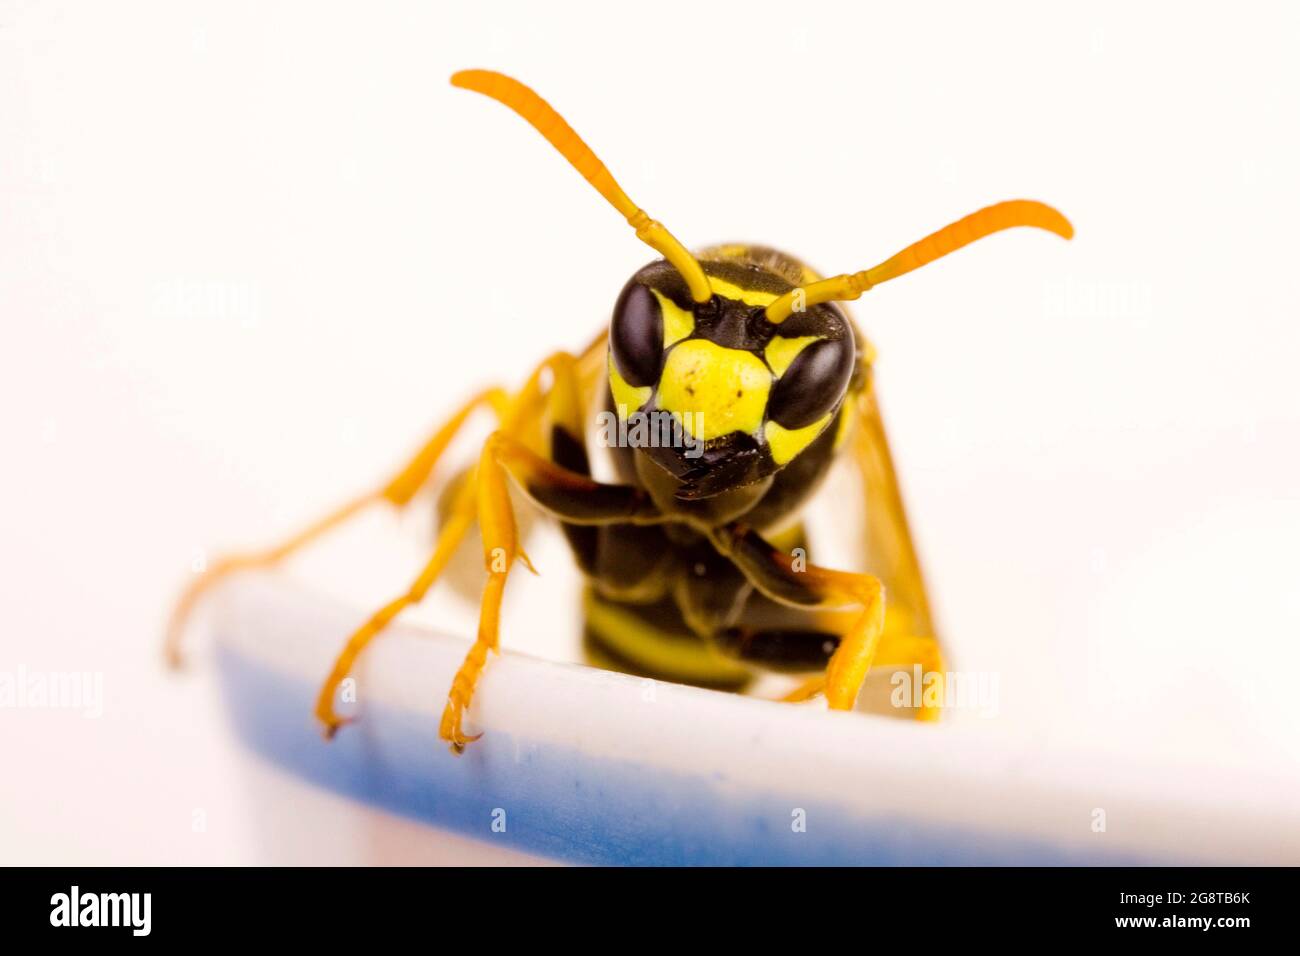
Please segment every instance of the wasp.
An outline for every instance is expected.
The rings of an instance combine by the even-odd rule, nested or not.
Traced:
[[[184,621],[203,591],[234,571],[273,565],[372,504],[405,508],[428,483],[452,440],[476,411],[491,412],[497,423],[468,472],[451,488],[431,558],[407,589],[377,611],[348,639],[320,691],[314,712],[329,738],[348,720],[335,710],[336,691],[368,644],[404,609],[424,599],[476,523],[482,539],[485,574],[477,635],[449,689],[439,733],[457,754],[478,737],[462,729],[479,677],[498,645],[500,610],[510,572],[519,563],[534,570],[520,540],[510,485],[559,523],[584,578],[584,642],[593,663],[653,677],[710,687],[740,689],[759,671],[805,675],[786,701],[823,696],[830,709],[851,710],[871,667],[919,667],[942,680],[943,657],[872,382],[875,351],[842,304],[994,232],[1028,225],[1071,239],[1074,228],[1060,212],[1037,201],[1015,200],[988,206],[933,233],[867,270],[823,278],[800,260],[768,247],[728,243],[691,252],[630,199],[597,156],[550,105],[522,83],[497,72],[470,70],[453,74],[452,84],[502,103],[534,127],[661,257],[630,277],[615,302],[609,326],[578,354],[558,351],[543,360],[518,388],[486,387],[465,400],[396,475],[273,548],[218,560],[182,594],[169,625],[168,655],[178,662]],[[871,573],[839,570],[810,563],[801,513],[834,462],[845,456],[858,467],[864,488]],[[627,425],[647,415],[671,422],[680,441],[589,441],[591,411],[595,408]],[[597,481],[590,466],[594,454],[608,454],[617,483]],[[922,704],[916,716],[935,720],[939,707]]]

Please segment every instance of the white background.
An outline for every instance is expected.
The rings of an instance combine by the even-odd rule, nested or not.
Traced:
[[[499,106],[446,84],[454,69],[486,66],[519,76],[551,100],[598,151],[632,196],[691,246],[736,239],[774,243],[831,272],[867,267],[939,225],[995,200],[1028,196],[1058,205],[1078,228],[1073,244],[1027,230],[1000,236],[869,294],[855,312],[879,348],[878,383],[941,621],[960,667],[1001,674],[999,730],[1139,757],[1175,754],[1208,766],[1294,774],[1300,749],[1294,703],[1299,659],[1300,301],[1296,279],[1300,8],[1280,3],[1193,8],[1170,4],[677,4],[636,5],[0,3],[0,497],[0,671],[102,671],[106,711],[98,721],[67,711],[0,710],[0,862],[234,862],[257,858],[236,759],[205,668],[183,680],[162,673],[157,646],[168,603],[200,553],[274,538],[385,475],[473,385],[516,380],[549,349],[580,346],[601,325],[625,277],[651,256],[614,214],[533,132]],[[325,546],[368,581],[359,599],[373,603],[399,591],[419,565],[426,514],[411,517],[395,551]],[[547,581],[573,583],[560,551],[547,551]],[[517,605],[546,585],[530,582],[511,593]]]

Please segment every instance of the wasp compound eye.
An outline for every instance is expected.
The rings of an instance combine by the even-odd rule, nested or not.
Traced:
[[[801,350],[775,384],[768,406],[768,416],[784,428],[797,429],[811,425],[830,411],[843,395],[852,373],[854,362],[854,351],[851,338],[824,339],[811,343]]]
[[[658,382],[663,362],[664,324],[662,309],[655,295],[643,284],[632,282],[625,287],[615,305],[610,333],[610,346],[615,363],[620,374],[627,383],[635,387],[652,386]]]

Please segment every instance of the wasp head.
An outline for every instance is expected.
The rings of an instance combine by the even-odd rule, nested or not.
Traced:
[[[666,262],[652,263],[636,273],[621,292],[614,309],[609,336],[609,383],[615,411],[626,426],[627,442],[675,480],[673,496],[685,501],[708,498],[760,482],[788,465],[832,424],[859,360],[853,329],[843,312],[833,304],[816,305],[777,324],[768,320],[764,308],[794,287],[781,275],[751,263],[702,261],[713,295],[705,302],[694,301],[679,273]]]

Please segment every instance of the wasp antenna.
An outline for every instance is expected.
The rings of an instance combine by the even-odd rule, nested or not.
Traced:
[[[1057,210],[1040,202],[1025,200],[1011,200],[989,206],[946,226],[902,250],[881,264],[860,272],[841,275],[813,283],[802,289],[793,290],[774,301],[766,309],[766,317],[773,323],[781,323],[794,312],[798,295],[801,291],[803,307],[826,302],[854,300],[873,286],[903,275],[996,232],[1020,226],[1029,226],[1052,232],[1066,239],[1072,238],[1074,233],[1071,223]]]
[[[660,223],[654,220],[630,199],[594,152],[556,111],[534,91],[515,79],[493,71],[467,70],[455,73],[451,78],[452,85],[488,96],[511,109],[536,129],[635,229],[637,237],[663,255],[685,279],[693,299],[698,303],[711,299],[712,290],[703,269],[687,249]]]

